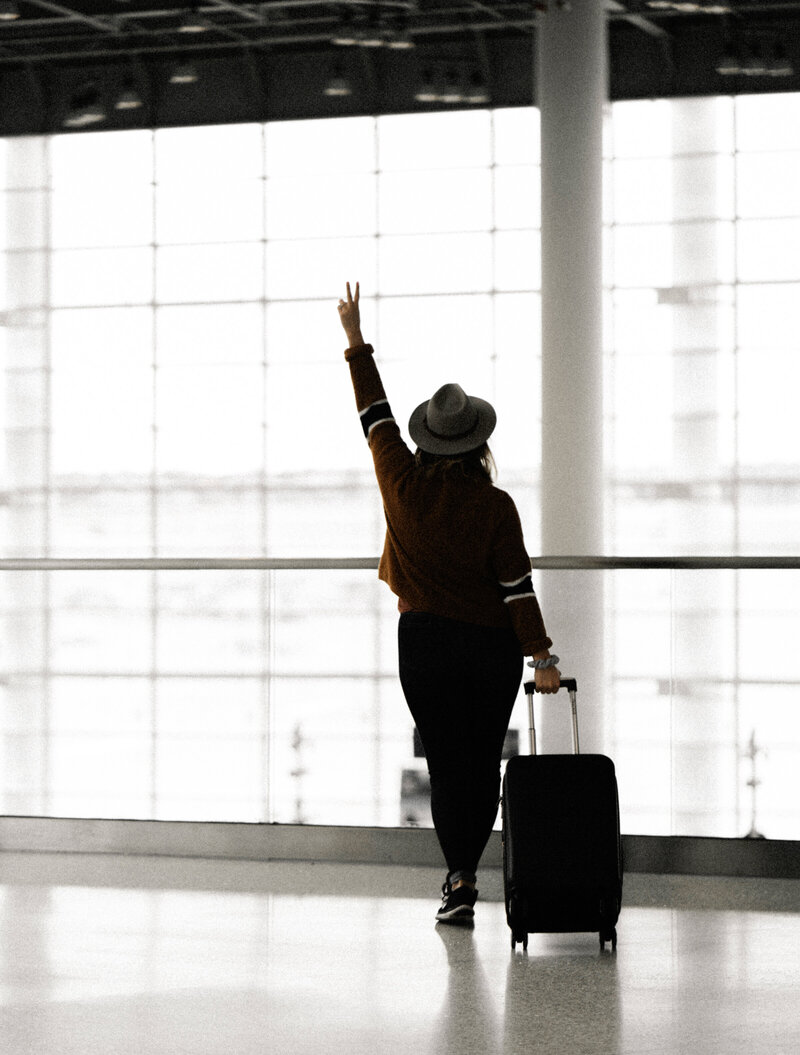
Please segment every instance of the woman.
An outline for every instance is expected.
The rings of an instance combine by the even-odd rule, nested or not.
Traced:
[[[517,510],[510,496],[492,484],[493,461],[487,443],[497,415],[486,401],[468,395],[456,384],[445,385],[412,413],[408,430],[418,449],[414,455],[404,443],[391,412],[370,345],[365,344],[361,333],[358,283],[354,296],[347,282],[347,297],[338,301],[339,316],[349,342],[346,352],[362,427],[370,446],[388,527],[378,574],[399,598],[399,671],[402,687],[424,747],[430,775],[432,818],[448,868],[437,921],[465,922],[474,918],[477,867],[497,816],[502,748],[521,679],[524,655],[532,655],[537,687],[541,692],[557,692],[560,678],[531,580],[531,570]]]

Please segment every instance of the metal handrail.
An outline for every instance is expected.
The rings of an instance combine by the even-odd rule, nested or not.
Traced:
[[[278,558],[274,557],[216,558],[185,557],[149,558],[4,558],[0,559],[0,571],[171,571],[257,570],[264,571],[309,570],[375,570],[378,566],[378,557],[322,558]],[[611,556],[564,556],[531,557],[532,568],[539,570],[611,571],[636,569],[643,570],[800,570],[800,556],[615,557]]]

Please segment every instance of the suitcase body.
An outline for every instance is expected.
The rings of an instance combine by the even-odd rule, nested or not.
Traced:
[[[528,933],[540,933],[597,931],[603,950],[607,941],[616,949],[616,924],[621,907],[622,885],[622,862],[617,785],[613,761],[604,755],[579,754],[576,706],[577,687],[573,679],[562,679],[562,687],[569,688],[573,713],[574,755],[536,755],[533,713],[534,682],[526,683],[531,721],[531,755],[512,758],[507,765],[503,783],[503,858],[506,911],[513,949],[518,941],[527,949]]]

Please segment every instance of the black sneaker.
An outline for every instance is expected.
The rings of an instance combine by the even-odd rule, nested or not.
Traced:
[[[474,917],[474,907],[478,894],[476,889],[463,885],[453,890],[447,882],[443,885],[442,892],[443,896],[442,905],[436,915],[437,921],[449,923],[467,923],[472,921]]]

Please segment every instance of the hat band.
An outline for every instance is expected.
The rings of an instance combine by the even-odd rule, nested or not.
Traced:
[[[480,423],[480,415],[476,409],[475,414],[475,419],[471,426],[465,430],[459,433],[451,433],[445,434],[437,432],[428,424],[427,414],[423,419],[423,423],[431,435],[438,439],[446,441],[451,440],[458,440],[466,437],[476,429]]]

